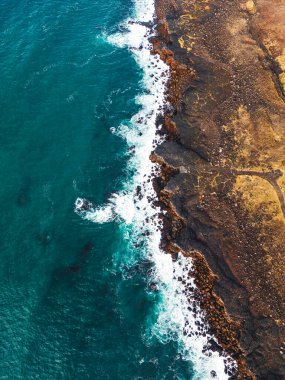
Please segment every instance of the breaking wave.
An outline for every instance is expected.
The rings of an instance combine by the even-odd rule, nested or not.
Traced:
[[[150,260],[154,265],[154,269],[149,280],[157,285],[160,300],[155,309],[155,322],[149,327],[148,336],[150,340],[154,336],[162,342],[176,341],[180,352],[186,360],[190,360],[195,372],[193,379],[206,380],[213,378],[221,380],[228,379],[235,370],[235,363],[229,356],[211,350],[208,343],[215,338],[208,333],[209,329],[204,315],[194,297],[195,287],[192,275],[192,260],[179,254],[177,260],[173,261],[170,255],[164,253],[160,247],[162,223],[158,215],[162,212],[155,204],[157,197],[151,179],[159,174],[159,167],[150,161],[149,156],[155,147],[162,142],[162,137],[157,136],[157,131],[162,127],[157,124],[158,117],[167,106],[166,101],[167,84],[169,76],[169,67],[156,55],[150,54],[152,46],[148,38],[154,34],[155,9],[153,0],[137,0],[134,5],[135,10],[134,17],[125,21],[119,33],[107,37],[108,42],[122,48],[128,48],[143,71],[143,93],[137,96],[136,101],[141,110],[127,123],[111,128],[111,133],[115,133],[126,141],[133,153],[127,164],[132,175],[120,193],[112,194],[106,204],[99,206],[94,205],[86,199],[78,198],[75,203],[75,212],[84,219],[97,223],[103,223],[117,221],[120,225],[131,248],[137,246],[140,241],[144,240],[144,245],[140,250],[141,258]]]

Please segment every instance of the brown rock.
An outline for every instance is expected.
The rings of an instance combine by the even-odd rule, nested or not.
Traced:
[[[155,50],[172,69],[169,87],[170,100],[175,108],[174,115],[165,117],[165,128],[172,137],[156,150],[154,159],[162,165],[162,186],[160,190],[160,198],[166,209],[165,236],[169,237],[165,249],[174,256],[181,248],[185,255],[191,256],[195,263],[195,278],[199,291],[197,298],[204,309],[221,346],[236,357],[239,369],[237,378],[266,380],[285,379],[285,283],[284,279],[285,267],[285,122],[283,50],[285,46],[285,0],[270,1],[266,0],[247,1],[243,6],[244,12],[240,12],[240,1],[226,0],[220,3],[216,0],[170,1],[157,0],[158,17],[168,26],[168,33],[162,32],[154,45]]]

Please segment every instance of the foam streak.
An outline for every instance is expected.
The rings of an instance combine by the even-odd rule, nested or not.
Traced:
[[[157,135],[157,119],[166,105],[167,82],[169,77],[169,68],[158,56],[149,54],[152,48],[148,38],[154,33],[152,27],[155,17],[155,9],[153,0],[137,0],[134,5],[135,9],[134,19],[127,19],[122,27],[124,31],[108,37],[108,41],[116,46],[130,49],[137,63],[144,71],[143,82],[144,92],[135,99],[140,106],[140,112],[133,116],[128,125],[121,125],[111,131],[125,139],[130,146],[135,146],[135,153],[128,163],[130,169],[135,171],[131,181],[125,184],[125,188],[121,193],[113,195],[105,205],[97,208],[92,205],[85,204],[85,200],[77,199],[75,207],[76,212],[84,218],[97,223],[103,223],[116,220],[122,225],[128,227],[130,243],[134,243],[143,237],[145,245],[142,255],[156,264],[152,280],[158,284],[161,301],[157,307],[157,318],[150,330],[150,335],[156,337],[164,342],[171,340],[177,341],[179,349],[185,360],[191,361],[195,371],[194,380],[207,380],[213,378],[221,380],[230,378],[225,372],[225,362],[230,362],[233,368],[235,363],[228,357],[217,352],[212,352],[207,348],[209,339],[216,339],[208,334],[208,328],[204,315],[194,298],[195,284],[191,276],[192,264],[190,259],[180,255],[177,261],[173,262],[171,256],[164,253],[160,248],[161,234],[161,222],[159,218],[161,210],[154,206],[153,202],[157,197],[150,178],[159,174],[159,167],[149,160],[149,156],[157,144],[163,142]]]

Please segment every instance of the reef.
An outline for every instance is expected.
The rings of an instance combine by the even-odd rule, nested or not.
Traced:
[[[167,212],[164,222],[164,235],[162,244],[165,250],[175,256],[179,251],[193,258],[200,303],[220,346],[235,358],[238,368],[235,379],[285,380],[285,205],[284,201],[285,177],[285,0],[238,0],[156,0],[157,24],[157,37],[152,39],[154,53],[158,53],[171,69],[168,96],[171,107],[164,114],[164,130],[167,134],[167,140],[157,148],[150,159],[161,164],[162,174],[155,184],[160,200]]]

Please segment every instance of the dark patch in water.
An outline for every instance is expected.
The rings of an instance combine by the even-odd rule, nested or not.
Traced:
[[[80,267],[76,265],[72,265],[70,266],[70,270],[73,274],[74,273],[78,272],[79,268]]]
[[[25,206],[29,199],[28,200],[28,195],[25,189],[21,189],[18,195],[17,200],[17,204],[22,207],[23,206]]]
[[[41,233],[36,236],[37,241],[41,243],[41,244],[45,246],[49,244],[51,242],[52,238],[52,237],[50,232],[46,231],[46,232]]]
[[[87,243],[83,246],[82,251],[81,250],[82,255],[88,255],[92,250],[94,246],[93,243],[89,242]]]

